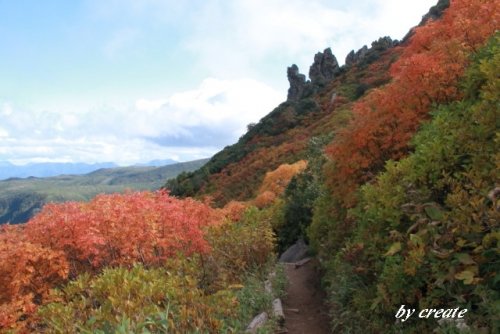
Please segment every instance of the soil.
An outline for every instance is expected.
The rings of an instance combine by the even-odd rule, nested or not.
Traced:
[[[329,317],[327,312],[328,308],[324,305],[325,297],[325,293],[321,290],[320,281],[320,276],[317,261],[312,260],[298,267],[294,264],[286,264],[286,273],[288,280],[287,294],[283,302],[283,306],[285,315],[285,332],[291,334],[316,334],[331,333]]]

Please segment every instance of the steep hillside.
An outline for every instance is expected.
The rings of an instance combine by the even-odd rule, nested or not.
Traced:
[[[287,101],[282,103],[256,124],[249,124],[247,133],[242,136],[237,143],[227,147],[218,153],[204,166],[195,172],[182,174],[165,185],[176,196],[193,196],[210,195],[217,205],[223,205],[231,200],[247,200],[256,194],[257,187],[262,180],[266,171],[272,170],[284,163],[290,163],[304,158],[311,139],[315,137],[331,138],[351,119],[353,104],[369,92],[390,82],[393,78],[389,70],[393,64],[407,47],[413,30],[401,42],[385,37],[373,42],[370,48],[364,46],[356,52],[354,50],[347,55],[344,66],[340,67],[330,48],[316,54],[309,70],[309,80],[301,73],[296,65],[289,66],[287,73],[290,84]],[[450,1],[440,0],[423,18],[420,25],[424,25],[429,19],[438,19]]]
[[[456,333],[461,328],[468,328],[473,332],[495,333],[500,330],[498,323],[499,259],[498,174],[499,166],[498,131],[500,124],[498,73],[500,73],[499,52],[500,2],[491,0],[456,0],[439,2],[401,42],[383,38],[347,56],[345,66],[339,67],[330,49],[316,54],[309,71],[309,82],[294,64],[287,71],[290,84],[287,100],[256,124],[248,125],[248,131],[237,143],[222,150],[198,171],[184,174],[166,184],[175,196],[211,196],[219,206],[231,207],[236,201],[248,201],[268,213],[281,251],[298,239],[305,239],[316,251],[326,273],[324,280],[329,294],[334,329],[347,332],[388,333],[425,332]],[[459,321],[413,318],[407,324],[393,322],[401,304],[416,310],[461,308],[468,310],[468,318]],[[266,175],[302,158],[308,161],[307,168],[293,178],[283,193],[265,193],[260,186]]]
[[[86,201],[100,193],[122,192],[126,189],[137,190],[150,190],[159,189],[166,179],[176,177],[179,173],[194,170],[206,163],[206,159],[193,161],[169,165],[161,167],[123,167],[102,169],[83,175],[66,175],[44,178],[31,177],[26,179],[14,178],[0,181],[0,224],[9,223],[14,224],[23,223],[33,216],[46,202]]]
[[[250,124],[247,131],[236,144],[227,147],[213,157],[207,164],[197,171],[183,174],[165,185],[176,196],[211,195],[217,204],[222,205],[231,200],[243,200],[252,198],[266,171],[272,170],[284,163],[290,163],[303,158],[311,138],[318,136],[330,136],[338,129],[344,126],[349,121],[351,104],[370,90],[389,82],[390,78],[388,70],[391,65],[398,57],[402,48],[398,42],[386,37],[373,42],[371,48],[363,48],[357,52],[349,55],[345,66],[339,67],[335,58],[329,49],[317,54],[309,74],[312,79],[306,82],[305,78],[293,64],[288,70],[288,78],[291,84],[288,99],[263,118],[256,124]]]

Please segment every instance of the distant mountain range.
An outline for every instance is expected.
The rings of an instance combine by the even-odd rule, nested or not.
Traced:
[[[119,167],[115,163],[109,162],[91,164],[85,163],[32,163],[24,165],[16,165],[5,161],[0,163],[0,180],[11,178],[42,177],[50,177],[60,175],[79,175],[89,173],[96,170],[104,168],[110,168]],[[169,159],[164,160],[154,160],[146,163],[136,164],[136,166],[153,166],[158,167],[177,163],[177,161]]]
[[[157,160],[153,160],[146,163],[139,163],[134,165],[137,166],[153,166],[157,167],[169,165],[178,163],[179,162],[171,159],[158,160],[157,158]]]
[[[70,166],[60,166],[65,164],[54,164],[53,169],[46,169],[53,171],[60,167],[59,171],[64,170],[66,174],[62,175],[42,178],[32,176],[27,178],[11,178],[0,181],[0,224],[10,223],[14,224],[23,223],[33,216],[47,202],[82,201],[88,200],[100,193],[106,193],[121,192],[127,189],[136,190],[155,190],[163,186],[167,180],[175,177],[180,173],[196,170],[206,163],[209,159],[202,159],[189,162],[175,163],[160,167],[150,166],[139,166],[104,168],[99,168],[108,164],[67,164]],[[86,169],[84,168],[92,168],[93,172],[81,175],[70,175]],[[0,168],[10,168],[4,163]],[[39,170],[43,170],[39,165]]]

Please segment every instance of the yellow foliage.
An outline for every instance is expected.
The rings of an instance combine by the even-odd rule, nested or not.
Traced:
[[[307,162],[304,160],[300,160],[293,164],[283,164],[273,171],[267,172],[254,202],[255,205],[260,208],[266,207],[274,201],[276,197],[280,196],[285,190],[288,184],[294,176],[305,170],[307,166]]]

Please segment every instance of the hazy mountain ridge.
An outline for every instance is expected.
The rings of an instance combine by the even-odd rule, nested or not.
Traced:
[[[96,170],[104,168],[114,168],[119,166],[115,163],[111,162],[93,163],[31,163],[24,165],[18,165],[7,162],[0,162],[0,180],[11,178],[44,177],[49,177],[61,175],[78,175],[90,173]],[[149,166],[158,167],[177,163],[177,161],[170,159],[166,159],[162,160],[154,160],[144,163],[139,163],[133,166]]]
[[[110,162],[90,164],[84,163],[32,163],[24,165],[17,165],[6,162],[3,162],[0,166],[0,180],[11,178],[42,177],[50,177],[65,174],[77,175],[80,174],[85,174],[101,168],[110,168],[117,167],[117,165]]]

